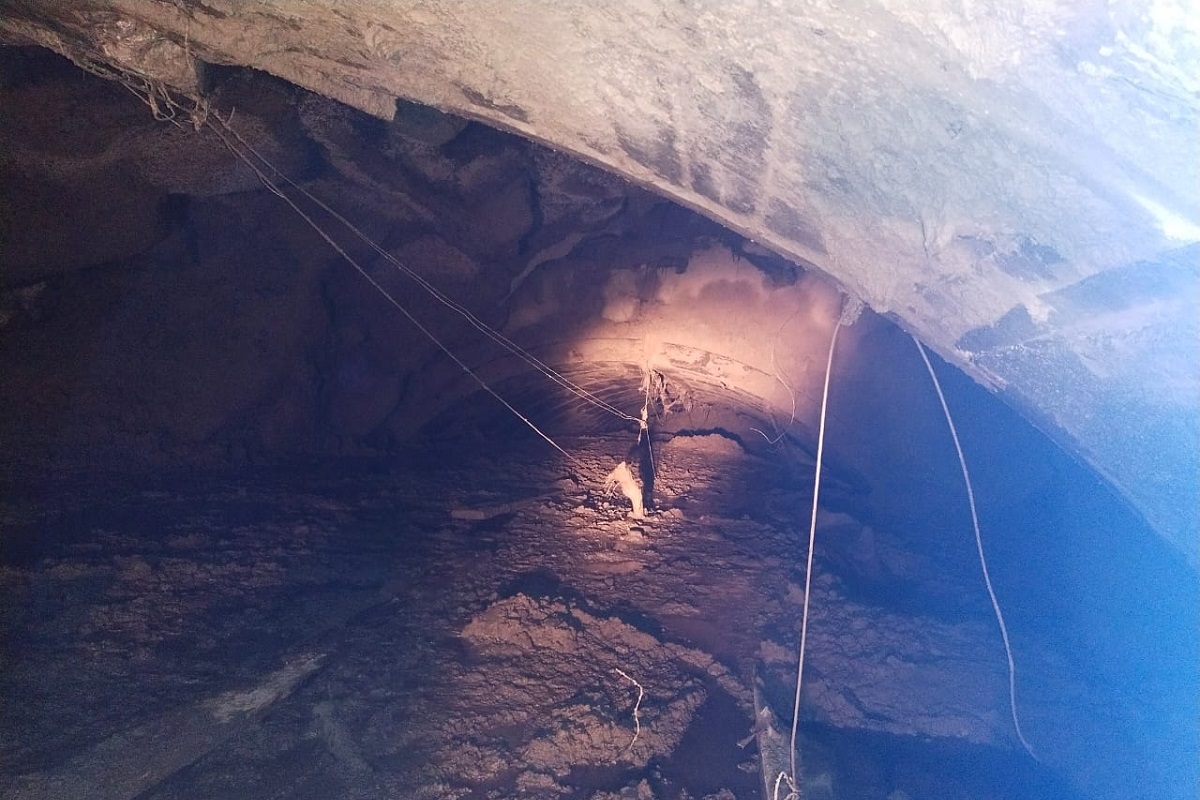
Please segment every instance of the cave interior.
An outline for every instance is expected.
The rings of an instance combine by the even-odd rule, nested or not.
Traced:
[[[1,793],[10,798],[371,797],[763,798],[767,742],[789,729],[802,615],[809,610],[799,727],[800,795],[807,798],[1189,797],[1197,785],[1197,578],[1194,566],[1108,480],[1009,402],[935,354],[930,356],[969,469],[988,575],[1005,622],[1015,684],[981,567],[963,473],[936,389],[902,320],[867,308],[843,326],[844,289],[827,276],[640,185],[516,134],[402,99],[389,122],[250,68],[206,66],[207,119],[179,98],[148,98],[39,47],[0,48],[3,246],[0,306]],[[642,518],[604,476],[628,462],[647,503]],[[806,566],[818,449],[822,481],[810,570]],[[831,336],[837,330],[822,435],[821,400]]]

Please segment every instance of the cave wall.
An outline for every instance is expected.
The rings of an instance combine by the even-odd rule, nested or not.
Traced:
[[[369,283],[210,132],[156,122],[134,95],[33,48],[5,52],[3,95],[28,113],[4,120],[5,178],[48,187],[46,202],[15,202],[7,210],[1,350],[4,462],[9,470],[264,462],[299,456],[387,454],[444,412],[480,392],[479,384],[416,328],[419,322],[491,385],[514,380],[521,407],[539,413],[539,422],[577,431],[635,427],[646,370],[667,374],[689,414],[671,418],[676,426],[725,426],[749,438],[755,425],[775,436],[794,422],[802,436],[815,425],[816,382],[839,299],[827,284],[712,222],[608,174],[520,138],[420,107],[389,124],[267,76],[231,69],[213,88],[214,96],[257,100],[256,113],[239,116],[239,130],[298,185],[333,204],[382,249],[376,253],[350,229],[305,201],[304,207],[378,286]],[[528,379],[529,365],[493,345],[458,313],[417,286],[412,274],[618,405],[627,418],[565,419],[587,408],[572,396],[544,410],[552,383]],[[76,124],[74,110],[95,103],[107,111],[90,125]]]
[[[277,461],[292,456],[384,454],[457,395],[443,394],[438,365],[459,374],[413,326],[211,134],[155,122],[135,96],[37,51],[8,52],[3,67],[5,104],[27,110],[0,123],[8,157],[2,165],[5,184],[43,187],[32,199],[8,194],[0,345],[3,461],[10,470]],[[560,259],[595,235],[614,242],[647,240],[633,257],[685,263],[695,231],[660,235],[662,203],[612,177],[506,134],[438,114],[394,126],[267,77],[234,73],[222,91],[259,100],[258,114],[241,116],[247,139],[292,178],[338,205],[391,254],[498,327],[513,310],[502,302],[543,263]],[[481,338],[330,218],[319,221],[423,324],[471,361]],[[92,105],[106,109],[102,118],[78,125],[73,110]],[[721,231],[708,221],[682,214],[712,234]]]
[[[417,434],[530,435],[410,322],[210,134],[155,122],[135,96],[34,49],[8,55],[6,99],[28,112],[6,121],[7,175],[25,173],[53,186],[75,179],[96,220],[19,204],[7,220],[29,247],[11,249],[0,349],[0,462],[10,477],[45,471],[268,463],[325,456],[384,456]],[[258,100],[257,114],[239,119],[251,142],[311,191],[333,203],[385,249],[473,312],[629,415],[641,413],[647,370],[659,376],[652,409],[656,432],[721,430],[757,452],[811,461],[828,342],[840,299],[826,282],[703,218],[613,176],[517,137],[416,107],[389,124],[266,76],[231,71],[212,87],[216,97]],[[916,530],[928,525],[928,497],[957,494],[960,479],[913,342],[869,310],[841,335],[835,366],[827,460],[849,492],[871,496],[878,521]],[[321,219],[366,271],[514,406],[552,434],[635,429],[635,425],[599,411],[556,388],[430,297],[330,218]],[[1038,490],[1046,470],[1023,468],[1007,484],[1013,499]],[[112,175],[133,176],[141,190],[135,201],[109,203]],[[95,102],[105,107],[109,121],[75,126],[71,110]],[[75,230],[70,258],[35,245]],[[127,256],[102,234],[119,229],[145,249]]]
[[[397,98],[413,100],[541,140],[646,185],[825,273],[995,390],[1114,482],[1168,539],[1196,559],[1197,385],[1194,352],[1199,207],[1196,149],[1198,30],[1185,4],[1030,2],[1007,4],[804,3],[776,7],[747,2],[694,5],[642,0],[616,10],[537,2],[484,4],[266,3],[251,8],[226,0],[190,4],[155,0],[62,4],[29,1],[8,3],[0,33],[9,42],[42,44],[75,57],[125,68],[186,91],[202,91],[208,64],[252,66],[389,120],[397,114]]]

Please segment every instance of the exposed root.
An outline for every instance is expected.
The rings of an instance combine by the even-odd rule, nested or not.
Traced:
[[[644,698],[644,688],[640,683],[625,672],[619,668],[614,668],[617,673],[624,678],[632,683],[638,689],[638,697],[633,709],[632,714],[635,725],[635,732],[630,742],[622,753],[618,758],[622,757],[630,752],[640,735],[640,706]]]

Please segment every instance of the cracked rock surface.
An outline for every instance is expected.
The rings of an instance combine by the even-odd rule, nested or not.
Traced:
[[[656,506],[644,521],[629,520],[626,500],[604,491],[597,477],[629,444],[621,437],[571,440],[568,445],[580,463],[567,470],[540,450],[485,454],[450,468],[436,450],[410,450],[406,466],[370,464],[235,476],[165,476],[154,489],[50,495],[53,500],[11,502],[3,511],[10,536],[3,570],[5,659],[0,688],[11,699],[0,749],[3,794],[15,798],[357,797],[436,798],[754,798],[762,791],[754,740],[754,688],[786,721],[802,600],[803,482],[717,435],[681,436],[658,443]],[[942,616],[888,611],[854,593],[847,544],[879,574],[921,576],[938,556],[904,554],[884,531],[868,535],[851,513],[823,516],[824,549],[813,588],[809,669],[801,738],[810,789],[848,797],[1009,797],[964,767],[1072,796],[1040,767],[1015,754],[1006,721],[1003,671],[985,609],[971,603]],[[1071,678],[1034,657],[1032,668],[1067,686]],[[931,592],[960,590],[950,576]],[[772,500],[751,503],[750,484]]]

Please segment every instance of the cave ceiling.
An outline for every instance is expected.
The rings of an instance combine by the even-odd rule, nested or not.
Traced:
[[[758,244],[732,244],[759,259],[762,275],[832,307],[837,300],[787,272],[798,264],[921,339],[1106,477],[1159,532],[1195,564],[1198,497],[1197,257],[1200,252],[1200,158],[1196,152],[1200,99],[1200,16],[1184,2],[850,3],[687,3],[641,0],[607,8],[561,3],[264,2],[131,0],[70,3],[0,2],[0,42],[46,47],[78,63],[125,71],[187,96],[214,94],[258,147],[287,174],[303,181],[317,147],[343,179],[342,209],[386,235],[388,209],[405,204],[408,217],[454,224],[448,198],[408,190],[453,180],[474,209],[460,221],[476,229],[410,239],[404,257],[448,266],[444,276],[473,309],[496,307],[547,263],[600,238],[630,204],[654,208],[647,192],[672,199]],[[173,223],[169,198],[220,198],[257,187],[252,171],[232,165],[218,140],[192,136],[180,158],[187,131],[145,134],[146,108],[57,86],[70,115],[3,114],[8,144],[4,288],[32,292],[49,275],[130,257],[160,241]],[[452,150],[481,123],[546,146],[457,168]],[[513,166],[515,157],[575,200],[556,232],[553,207],[525,202],[537,185]],[[424,175],[396,169],[388,150],[440,147]],[[759,363],[763,386],[747,390],[761,402],[785,403],[771,389],[776,353],[729,357]],[[600,317],[621,324],[621,286],[630,276],[587,287],[604,296]],[[291,93],[290,83],[374,117],[377,128]],[[657,287],[656,308],[704,295],[682,280]],[[643,243],[646,252],[622,256],[631,263],[670,264],[670,247]],[[563,153],[600,168],[582,182],[556,163]],[[390,391],[363,391],[363,404],[397,394],[403,374],[360,377],[389,384]],[[250,68],[280,80],[238,84],[236,68]],[[475,264],[498,260],[512,267],[502,274],[475,274]],[[30,101],[15,79],[5,90],[17,104]],[[447,244],[466,237],[479,247],[466,254]],[[593,357],[637,361],[629,352]],[[695,354],[672,352],[676,366]]]

